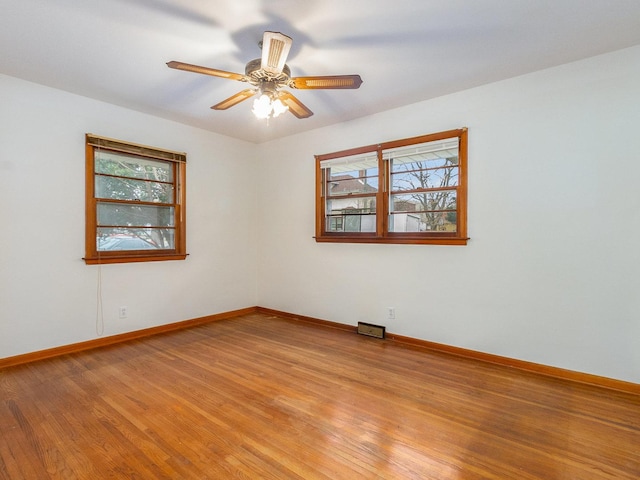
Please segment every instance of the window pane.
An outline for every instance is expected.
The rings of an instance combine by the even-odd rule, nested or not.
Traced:
[[[96,198],[102,198],[124,200],[138,200],[146,202],[169,203],[174,203],[174,189],[172,184],[161,183],[137,180],[126,178],[111,177],[99,175],[95,176],[95,194]]]
[[[174,207],[120,204],[104,203],[98,203],[97,208],[98,225],[125,226],[145,226],[149,227],[174,226]]]
[[[361,214],[354,212],[345,211],[340,215],[329,215],[326,220],[327,232],[376,232],[376,218],[375,214]]]
[[[321,167],[324,171],[325,191],[327,196],[336,196],[353,194],[374,193],[378,192],[378,178],[379,174],[377,153],[368,152],[368,153],[336,158],[320,162]]]
[[[393,159],[396,164],[418,162],[426,162],[423,168],[435,168],[445,165],[444,160],[450,160],[450,164],[458,164],[457,158],[459,154],[459,140],[457,136],[451,138],[418,144],[413,144],[400,147],[387,149],[383,150],[383,160],[389,160]]]
[[[447,190],[423,193],[390,195],[389,231],[396,232],[439,231],[456,232],[457,214],[457,194],[456,190]]]
[[[456,232],[457,226],[457,216],[456,211],[450,211],[448,212],[393,213],[389,217],[389,232]]]
[[[391,191],[401,191],[458,186],[459,155],[458,150],[458,138],[437,141],[385,150],[382,157],[390,162],[391,180]]]
[[[173,183],[173,167],[172,162],[151,159],[115,152],[95,150],[95,173],[125,177],[151,180],[165,182]]]
[[[361,197],[357,198],[351,198],[327,200],[327,213],[332,214],[338,212],[340,213],[345,211],[358,212],[365,214],[369,213],[374,214],[376,209],[376,197]]]
[[[432,169],[458,165],[458,156],[454,155],[450,157],[441,157],[437,156],[429,158],[425,155],[409,155],[399,158],[390,157],[392,164],[391,169],[392,173],[401,171],[421,169]]]
[[[390,208],[390,212],[399,211],[407,212],[422,211],[433,211],[456,210],[456,190],[445,190],[441,191],[433,191],[421,193],[405,194],[397,194],[391,195]]]
[[[354,194],[367,193],[375,193],[378,189],[378,168],[361,171],[352,171],[335,173],[332,168],[329,172],[329,179],[327,183],[327,195],[330,196]]]
[[[365,197],[361,198],[329,200],[327,200],[327,209],[326,228],[328,232],[376,232],[376,201],[375,197]]]
[[[160,228],[156,229],[146,228],[142,229],[122,228],[97,228],[97,247],[98,251],[148,250],[149,249],[175,249],[175,230],[172,228]]]
[[[458,186],[458,166],[452,167],[439,168],[431,170],[422,170],[418,169],[422,163],[408,163],[402,164],[400,169],[394,164],[393,166],[397,173],[393,173],[391,177],[391,187],[392,191],[397,191]]]

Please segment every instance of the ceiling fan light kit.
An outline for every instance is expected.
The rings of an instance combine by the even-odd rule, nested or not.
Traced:
[[[359,75],[312,76],[304,77],[291,77],[290,67],[285,63],[292,45],[292,39],[282,33],[266,31],[263,36],[262,45],[262,57],[247,62],[244,75],[236,73],[175,61],[171,61],[166,64],[171,68],[249,83],[253,87],[239,92],[211,107],[215,110],[225,110],[249,98],[258,95],[254,102],[252,111],[258,119],[268,119],[288,111],[298,118],[308,118],[314,113],[289,92],[280,88],[286,87],[294,89],[358,89],[363,82]]]
[[[258,119],[268,119],[272,117],[276,117],[285,112],[290,108],[285,104],[271,92],[263,92],[259,97],[254,100],[252,111]]]

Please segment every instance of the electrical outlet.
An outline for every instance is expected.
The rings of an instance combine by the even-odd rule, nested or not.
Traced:
[[[388,307],[388,319],[395,319],[395,307]]]
[[[121,319],[127,318],[127,307],[125,306],[120,306],[118,310],[118,317]]]

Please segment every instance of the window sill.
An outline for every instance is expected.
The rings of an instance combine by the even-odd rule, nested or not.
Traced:
[[[144,262],[178,260],[185,260],[188,254],[178,254],[173,253],[169,254],[143,255],[108,255],[97,257],[85,257],[83,259],[87,265],[107,264],[124,263]]]
[[[438,237],[434,236],[426,237],[404,236],[382,237],[363,236],[329,235],[319,236],[314,237],[317,243],[364,243],[387,244],[445,245],[457,245],[462,246],[467,245],[469,238],[449,237]]]

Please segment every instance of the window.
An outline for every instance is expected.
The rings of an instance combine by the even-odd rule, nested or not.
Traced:
[[[466,197],[467,129],[465,128],[316,156],[316,241],[325,242],[400,243],[465,245],[467,241],[466,220]]]
[[[88,264],[170,260],[186,259],[185,226],[185,190],[186,154],[137,145],[86,134],[86,249],[84,261]]]

